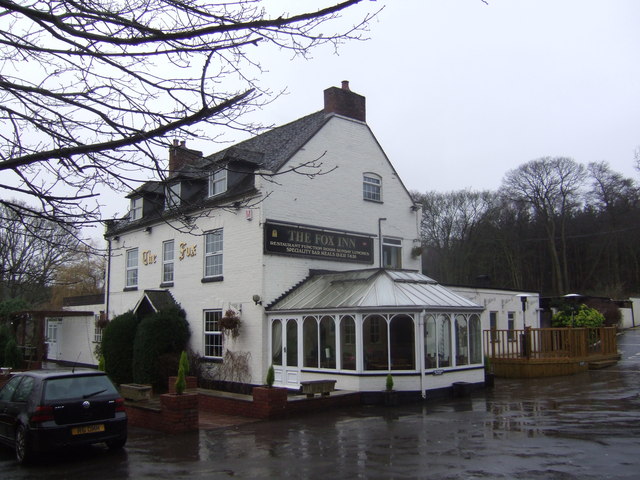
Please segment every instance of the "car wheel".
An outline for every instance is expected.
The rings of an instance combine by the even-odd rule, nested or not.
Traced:
[[[117,450],[123,448],[126,443],[128,437],[124,436],[119,438],[105,442],[107,446],[110,450]]]
[[[28,463],[31,457],[31,450],[29,445],[28,432],[26,427],[22,424],[17,427],[16,431],[15,440],[15,449],[16,459],[20,464],[24,464]]]

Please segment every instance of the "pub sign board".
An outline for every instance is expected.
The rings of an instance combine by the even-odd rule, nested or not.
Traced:
[[[337,261],[364,263],[372,264],[374,260],[373,255],[373,238],[367,235],[309,226],[304,226],[271,222],[267,221],[264,226],[265,252],[267,253],[297,256]]]

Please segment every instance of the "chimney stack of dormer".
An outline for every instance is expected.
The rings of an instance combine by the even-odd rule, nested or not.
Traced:
[[[366,120],[366,109],[365,107],[366,101],[365,97],[351,91],[349,87],[349,82],[344,80],[341,88],[335,87],[330,87],[324,91],[324,113],[334,113],[365,122]]]
[[[174,138],[173,144],[169,149],[169,175],[173,175],[184,166],[192,163],[203,156],[202,152],[186,148],[186,143],[184,140],[180,141]]]

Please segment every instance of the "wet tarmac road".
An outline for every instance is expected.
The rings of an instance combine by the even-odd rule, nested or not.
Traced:
[[[352,478],[391,479],[417,478],[450,480],[495,479],[569,480],[640,479],[640,329],[619,337],[619,347],[624,356],[617,366],[568,377],[522,381],[498,380],[493,391],[479,392],[468,398],[388,408],[363,407],[278,421],[256,423],[177,436],[168,436],[139,429],[131,429],[129,442],[124,451],[115,453],[99,447],[49,457],[35,466],[17,467],[9,450],[0,447],[0,479],[106,479],[261,478],[293,478],[334,479]]]

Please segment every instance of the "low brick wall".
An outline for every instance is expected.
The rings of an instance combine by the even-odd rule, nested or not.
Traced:
[[[126,407],[130,425],[172,433],[184,432],[198,429],[199,411],[213,412],[218,414],[262,419],[273,419],[299,414],[310,413],[332,408],[361,405],[361,393],[354,392],[310,398],[300,396],[290,397],[287,389],[281,388],[253,387],[253,396],[209,390],[201,390],[180,395],[166,394],[160,396],[160,405],[155,407],[148,403],[127,403]]]
[[[127,413],[129,425],[162,431],[168,433],[177,433],[198,430],[199,415],[198,396],[196,393],[186,393],[182,395],[168,394],[164,394],[160,396],[160,403],[159,407],[146,404],[138,404],[126,403],[125,406]]]

